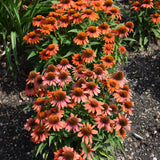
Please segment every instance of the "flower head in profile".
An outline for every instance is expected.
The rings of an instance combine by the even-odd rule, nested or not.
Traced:
[[[126,22],[125,26],[126,24],[126,26],[129,30],[129,32],[133,32],[134,24],[133,22],[129,21],[127,22]]]
[[[141,2],[137,1],[135,1],[132,5],[131,10],[140,11],[141,6]]]
[[[84,44],[89,43],[89,41],[87,37],[87,34],[85,32],[81,32],[79,33],[78,33],[76,37],[73,39],[75,40],[73,40],[75,44],[80,45],[86,45]]]
[[[98,14],[94,12],[94,11],[90,9],[85,9],[87,10],[83,11],[82,19],[87,18],[93,21],[98,20],[96,19],[100,19],[99,18]]]
[[[45,17],[41,15],[36,15],[38,16],[34,17],[32,22],[33,26],[35,26],[40,27],[43,23],[44,25],[45,19]]]
[[[72,67],[73,66],[69,64],[69,60],[65,58],[64,58],[59,62],[61,63],[56,66],[62,70],[71,69]]]
[[[27,123],[25,125],[26,130],[29,131],[34,127],[35,127],[37,123],[36,123],[34,118],[29,118],[28,120],[27,118]]]
[[[121,106],[121,110],[124,112],[128,112],[131,116],[132,114],[133,106],[133,102],[129,101],[125,101]]]
[[[98,101],[95,99],[91,97],[90,96],[88,100],[86,100],[87,103],[83,105],[85,108],[86,111],[87,109],[89,113],[96,113],[96,115],[97,115],[101,114],[103,107],[102,108],[103,102]]]
[[[32,103],[35,104],[31,107],[38,112],[40,112],[44,104],[45,105],[47,103],[47,99],[44,99],[43,97],[39,97]]]
[[[153,8],[153,2],[152,1],[154,0],[143,0],[141,7],[146,8]]]
[[[100,32],[98,28],[99,27],[93,26],[91,26],[87,28],[87,36],[89,36],[91,38],[98,38],[100,34]]]
[[[111,9],[113,5],[113,4],[112,0],[106,0],[103,5],[104,7],[104,9],[107,13],[109,10],[110,9]]]
[[[93,154],[92,152],[96,150],[93,148],[92,149],[90,144],[88,145],[87,146],[87,156],[84,150],[82,150],[81,154],[83,157],[83,159],[86,159],[88,156],[88,160],[92,160]]]
[[[107,34],[111,29],[109,27],[108,23],[105,22],[103,23],[102,24],[98,26],[99,31],[100,29],[101,34]]]
[[[48,54],[52,56],[56,54],[57,52],[58,50],[59,52],[59,48],[57,44],[49,44],[47,48],[46,49],[46,54]]]
[[[128,35],[128,33],[129,29],[124,25],[121,26],[117,29],[119,37],[127,37]]]
[[[26,83],[34,83],[35,82],[35,78],[40,74],[38,73],[37,72],[33,70],[34,71],[30,71],[29,74],[29,75],[26,81],[28,82]]]
[[[29,83],[26,84],[25,93],[26,96],[33,96],[35,93],[35,88],[34,83],[29,82]]]
[[[106,67],[111,68],[116,62],[114,59],[114,57],[110,55],[103,55],[101,58],[101,60]]]
[[[38,88],[42,87],[43,83],[43,76],[42,75],[38,75],[38,77],[37,75],[34,81],[34,84],[35,88],[40,89]]]
[[[90,144],[88,143],[92,144],[92,140],[93,134],[97,134],[99,132],[97,130],[93,130],[93,128],[96,126],[90,126],[92,125],[87,122],[87,124],[83,123],[83,125],[80,129],[80,131],[77,136],[80,137],[82,137],[82,142],[85,142],[86,144]]]
[[[110,104],[109,107],[111,109],[110,113],[111,111],[111,114],[117,113],[118,111],[118,106],[115,104]]]
[[[73,113],[71,113],[69,119],[68,117],[65,123],[66,124],[65,128],[69,133],[71,129],[72,131],[73,129],[74,134],[75,133],[79,131],[79,126],[82,126],[82,124],[80,124],[81,120],[79,117],[78,119],[76,114],[75,117]]]
[[[112,110],[107,103],[105,103],[101,106],[103,107],[102,112],[103,114],[108,115],[112,115],[111,110]]]
[[[122,139],[126,137],[126,130],[123,128],[121,128],[121,129],[117,131],[117,135],[120,135]]]
[[[28,34],[24,36],[23,39],[24,40],[28,43],[26,44],[30,43],[28,44],[35,44],[40,43],[38,42],[42,39],[40,39],[40,35],[38,33],[37,35],[35,31],[31,31],[33,32],[26,33]]]
[[[113,15],[111,16],[113,20],[114,17],[116,17],[117,19],[121,19],[121,14],[120,10],[115,7],[113,7],[108,11]]]
[[[85,49],[87,50],[83,50],[82,56],[82,60],[87,63],[89,63],[93,62],[95,57],[96,57],[96,53],[91,49]]]

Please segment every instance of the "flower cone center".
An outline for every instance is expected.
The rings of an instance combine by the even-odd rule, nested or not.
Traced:
[[[74,153],[72,151],[68,151],[64,153],[65,160],[73,160],[74,156]]]
[[[63,91],[58,91],[60,90],[56,91],[55,91],[54,95],[57,101],[61,101],[65,100],[66,96],[66,93]]]
[[[55,75],[53,72],[49,72],[46,77],[47,80],[51,80],[55,79],[56,76]]]
[[[78,33],[77,37],[78,35],[78,39],[83,40],[85,40],[87,36],[86,34],[87,33],[82,32]]]
[[[78,88],[74,89],[74,95],[78,97],[81,97],[83,94],[83,90],[81,88]]]
[[[96,83],[94,82],[88,82],[87,87],[88,89],[93,90],[96,88]]]

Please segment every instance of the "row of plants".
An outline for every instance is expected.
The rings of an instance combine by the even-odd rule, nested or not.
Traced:
[[[25,92],[26,96],[34,96],[35,101],[24,109],[30,108],[33,112],[32,116],[28,119],[25,125],[26,129],[30,132],[32,141],[37,144],[36,151],[36,155],[42,154],[43,159],[66,160],[79,160],[84,159],[103,160],[105,157],[109,159],[116,159],[114,154],[119,147],[124,153],[122,140],[126,135],[126,130],[130,130],[131,124],[127,114],[132,115],[133,103],[131,100],[132,95],[123,72],[115,70],[116,65],[127,60],[127,52],[124,44],[131,39],[128,38],[129,33],[133,33],[134,24],[130,21],[123,23],[120,22],[121,18],[121,13],[111,0],[99,0],[95,1],[89,0],[85,1],[67,0],[61,0],[51,6],[52,10],[46,15],[39,14],[33,18],[32,22],[34,29],[26,34],[22,39],[32,48],[32,52],[28,55],[28,60],[32,61],[35,65],[34,70],[29,73],[27,80]]]

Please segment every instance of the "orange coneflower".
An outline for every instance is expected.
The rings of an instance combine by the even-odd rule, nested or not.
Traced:
[[[61,63],[56,66],[62,70],[71,69],[73,66],[69,64],[69,63],[68,59],[64,58],[59,62]]]
[[[112,74],[110,78],[115,80],[119,83],[120,87],[124,88],[123,87],[123,85],[128,82],[124,76],[124,73],[122,71],[118,71],[116,72],[113,74]]]
[[[82,84],[86,84],[86,80],[83,78],[79,78],[75,84],[74,83],[73,88],[78,88],[76,87],[81,88],[82,86]]]
[[[121,113],[118,113],[118,117],[113,121],[116,121],[117,122],[115,128],[116,131],[120,130],[121,128],[126,127],[129,131],[131,128],[131,120],[130,122],[128,117],[127,119],[127,113],[125,116],[121,115],[119,114]]]
[[[46,24],[51,24],[52,26],[52,28],[54,31],[58,29],[57,23],[57,19],[54,17],[49,17],[47,18],[46,19]]]
[[[118,19],[121,19],[121,14],[120,10],[115,7],[113,7],[108,11],[111,12],[112,16],[111,15],[112,19],[115,17]]]
[[[90,126],[92,125],[87,122],[87,124],[83,123],[83,125],[80,129],[80,131],[77,136],[80,137],[82,137],[82,142],[85,142],[87,145],[88,143],[92,144],[92,139],[93,135],[91,134],[96,134],[99,132],[97,130],[93,130],[93,128],[96,126]]]
[[[65,127],[65,122],[61,121],[61,119],[63,116],[59,114],[55,115],[57,114],[50,114],[46,119],[45,125],[47,129],[48,128],[49,131],[52,127],[54,131],[61,131],[59,130]]]
[[[42,24],[41,31],[40,29],[41,33],[43,33],[44,35],[48,35],[46,34],[50,35],[50,32],[53,31],[53,26],[50,24],[44,24],[43,26]]]
[[[103,11],[103,8],[102,1],[91,1],[90,6],[96,11],[101,11],[99,12]]]
[[[59,20],[60,22],[60,27],[66,28],[70,23],[72,21],[70,21],[68,16],[64,15],[62,15]]]
[[[106,67],[111,68],[113,64],[117,63],[116,62],[114,59],[114,57],[110,55],[103,55],[101,58],[101,60],[104,64]]]
[[[73,72],[75,73],[75,77],[74,77],[76,81],[78,78],[81,78],[85,76],[83,75],[86,69],[83,67],[79,67],[78,69],[78,66],[76,71],[76,68]]]
[[[78,119],[76,114],[75,117],[73,113],[71,113],[69,119],[68,117],[65,123],[66,124],[65,129],[66,130],[69,132],[71,131],[69,130],[73,130],[74,133],[79,132],[79,126],[82,126],[82,124],[80,124],[81,120],[79,117]]]
[[[77,24],[82,23],[83,20],[80,13],[78,12],[74,14],[73,17],[73,24]]]
[[[42,60],[46,60],[51,58],[51,55],[46,53],[46,49],[43,49],[40,53],[39,51],[39,55]]]
[[[78,54],[73,54],[72,59],[72,63],[75,65],[84,64],[84,63],[81,57],[81,53],[76,53]]]
[[[54,153],[54,160],[58,160],[59,157],[63,155],[62,154],[63,150],[61,149],[60,149],[55,152]]]
[[[102,112],[103,113],[107,115],[112,115],[111,110],[112,112],[112,110],[107,103],[105,103],[101,106],[103,107]]]
[[[83,89],[79,88],[74,88],[72,91],[72,98],[74,101],[75,102],[81,103],[80,102],[80,101],[85,102],[87,98],[85,94],[84,93]]]
[[[127,22],[126,22],[125,26],[126,24],[126,26],[129,30],[129,32],[133,32],[134,24],[133,22],[129,21]]]
[[[75,10],[85,10],[86,8],[86,2],[81,0],[77,0],[79,1],[74,2],[72,6]]]
[[[124,25],[121,26],[117,29],[119,37],[127,37],[128,35],[128,33],[129,29]]]
[[[103,23],[102,24],[98,26],[99,31],[100,29],[101,34],[107,34],[110,30],[108,23],[105,22]]]
[[[111,111],[111,114],[117,113],[118,111],[118,106],[115,104],[110,104],[109,107],[111,109],[110,113]]]
[[[91,97],[90,96],[88,100],[86,100],[87,103],[83,105],[85,108],[86,111],[87,109],[89,113],[96,113],[96,115],[97,115],[101,114],[103,107],[102,108],[103,102],[98,101],[95,99]]]
[[[57,73],[57,67],[54,66],[56,65],[50,64],[47,66],[47,68],[44,74],[49,73],[47,72],[52,72]]]
[[[123,90],[126,90],[131,97],[132,95],[131,91],[128,85],[122,85],[124,86],[120,88]]]
[[[96,57],[96,53],[91,49],[85,49],[87,50],[83,50],[82,57],[83,62],[88,63],[89,63],[93,62],[95,57]]]
[[[55,12],[59,15],[57,16],[65,15],[63,14],[67,11],[63,9],[56,9]],[[60,7],[60,6],[59,5],[59,7]]]
[[[153,18],[150,20],[154,23],[160,23],[160,16],[156,11],[155,14],[154,14],[149,15]]]
[[[95,74],[94,75],[95,77],[93,78],[97,78],[101,80],[104,79],[106,79],[108,75],[108,71],[104,69],[99,65],[97,67],[95,64],[94,69],[95,70],[93,70]]]
[[[67,15],[70,21],[72,21],[74,17],[73,16],[76,12],[76,10],[72,8],[68,10]]]
[[[41,15],[36,15],[38,16],[34,17],[32,22],[33,26],[37,26],[38,27],[42,25],[43,23],[44,25],[45,19],[46,18]]]
[[[99,92],[100,94],[100,89],[98,85],[94,82],[90,81],[92,82],[89,82],[85,84],[82,85],[82,88],[85,89],[85,93],[86,93],[91,96],[91,97],[95,95],[98,96]]]
[[[35,31],[31,31],[33,32],[26,33],[28,34],[24,36],[23,39],[24,40],[28,43],[26,44],[30,43],[28,44],[34,44],[38,43],[41,39],[40,40],[40,36],[38,33],[37,35]]]
[[[29,118],[28,120],[27,118],[27,123],[23,126],[25,127],[27,131],[29,131],[38,124],[35,122],[35,118]]]
[[[115,91],[120,88],[119,83],[116,81],[112,79],[110,79],[106,81],[107,85],[108,91],[111,93]]]
[[[99,27],[93,26],[91,26],[87,28],[87,36],[89,36],[91,38],[98,38],[100,34],[100,32],[98,28]]]
[[[128,112],[131,116],[132,114],[133,106],[133,102],[129,101],[125,101],[121,106],[121,108],[123,112]]]
[[[34,128],[32,133],[31,134],[32,138],[31,138],[33,142],[35,142],[37,144],[46,140],[50,134],[48,133],[48,129],[45,129],[47,128],[43,125],[39,126],[35,126],[35,128]]]
[[[46,17],[53,17],[58,18],[59,14],[58,16],[58,13],[54,12],[49,12],[48,16]]]
[[[113,33],[109,32],[111,33],[108,33],[104,36],[103,41],[104,39],[106,43],[114,43],[115,41],[115,35],[114,37]]]
[[[102,47],[104,52],[107,54],[109,54],[113,53],[114,49],[114,44],[109,44],[105,43],[103,47]]]
[[[94,64],[94,68],[99,67],[101,67],[104,72],[106,69],[105,65],[102,63],[98,64]]]
[[[71,98],[65,94],[67,93],[61,89],[63,88],[61,88],[53,92],[53,95],[51,103],[54,107],[56,105],[59,109],[62,108],[66,107],[67,105],[67,103],[69,103]]]
[[[157,6],[159,10],[160,8],[160,2],[156,2],[155,4],[156,8]]]
[[[90,79],[94,79],[94,72],[86,69],[83,74],[85,79],[86,79],[86,80],[90,78]]]
[[[88,9],[84,11],[83,12],[82,19],[87,18],[88,18],[93,21],[98,20],[96,19],[100,19],[99,18],[98,14],[93,11],[94,10]]]
[[[60,5],[62,9],[69,10],[67,9],[71,8],[71,0],[60,0],[60,4],[58,5]]]
[[[63,117],[64,113],[64,110],[60,110],[57,106],[53,108],[49,108],[51,109],[47,111],[47,114],[48,116],[52,114],[57,115],[62,115]],[[51,95],[47,98],[51,97],[50,102],[53,96]]]
[[[152,1],[154,0],[143,0],[141,7],[146,8],[153,8],[153,2]]]
[[[106,127],[104,128],[108,131],[106,132],[110,132],[112,129],[111,130],[111,125],[110,124],[114,122],[114,121],[110,119],[107,115],[103,114],[101,115],[100,115],[96,118],[95,119],[96,122],[94,123],[97,125],[98,129],[100,129],[104,127]]]
[[[133,3],[131,9],[136,11],[140,11],[141,3],[138,1],[137,1]]]
[[[46,49],[46,54],[48,54],[52,56],[56,54],[57,52],[58,50],[59,52],[59,48],[57,44],[49,44],[47,48]]]
[[[126,52],[126,48],[124,46],[120,46],[119,49],[120,53],[125,54]]]
[[[45,74],[43,78],[43,85],[45,86],[49,85],[47,86],[53,86],[51,85],[57,86],[55,85],[59,82],[58,79],[57,75],[53,72],[49,72]]]
[[[58,79],[59,81],[58,85],[62,87],[64,87],[65,84],[70,84],[68,83],[72,81],[72,77],[68,75],[70,75],[70,74],[68,70],[61,70],[58,75]]]
[[[44,111],[38,112],[35,118],[35,122],[38,124],[42,124],[45,123],[47,115],[47,111],[46,110]]]
[[[120,135],[122,139],[126,137],[126,130],[123,128],[121,128],[121,129],[117,131],[117,135]]]
[[[42,106],[46,104],[47,103],[47,99],[44,99],[43,97],[39,97],[32,103],[35,104],[31,107],[38,112],[40,112],[42,108]]]
[[[91,147],[90,143],[88,146],[87,144],[87,156],[84,150],[82,149],[81,155],[83,156],[83,160],[86,160],[84,159],[88,158],[88,160],[92,160],[93,154],[92,152],[96,150],[97,149],[91,148]]]
[[[112,8],[113,4],[112,0],[106,0],[103,5],[104,7],[104,9],[107,13],[108,11],[108,10]]]
[[[87,37],[87,34],[85,32],[81,32],[79,33],[78,33],[76,37],[73,39],[75,40],[73,40],[75,44],[80,45],[86,45],[84,44],[89,43],[89,41]]]
[[[30,71],[29,74],[29,75],[26,81],[28,82],[26,83],[34,83],[35,79],[39,74],[39,71],[38,73],[34,71]]]

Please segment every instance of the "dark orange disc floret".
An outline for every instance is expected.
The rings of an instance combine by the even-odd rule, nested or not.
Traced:
[[[65,72],[61,72],[59,75],[59,79],[63,80],[67,79],[68,75],[68,73],[64,71]]]
[[[111,104],[109,105],[112,110],[113,113],[116,113],[118,110],[118,108],[116,104]]]
[[[106,103],[105,103],[101,106],[105,109],[103,110],[107,110],[109,107],[110,106]]]
[[[104,6],[107,7],[111,7],[113,4],[112,0],[107,0],[104,2]]]
[[[92,49],[87,49],[83,51],[83,56],[88,58],[93,56],[94,53]]]
[[[124,25],[120,26],[118,29],[119,33],[122,33],[123,34],[127,32],[128,30],[126,26]]]
[[[103,29],[108,29],[109,27],[110,26],[106,23],[102,23],[99,27],[99,28],[105,30]]]
[[[101,75],[103,73],[103,69],[100,67],[96,67],[94,70],[94,71],[96,74],[97,75]]]
[[[77,34],[78,39],[83,40],[85,40],[87,36],[88,35],[84,32],[81,32]]]
[[[55,45],[53,44],[49,44],[51,45],[48,45],[47,49],[49,50],[53,50],[55,47]]]
[[[91,133],[91,129],[87,127],[83,127],[81,130],[84,136],[89,136]]]
[[[128,120],[124,117],[119,120],[119,124],[123,127],[123,126],[127,126],[128,122]]]
[[[65,22],[69,21],[68,20],[68,17],[66,16],[61,16],[60,19],[60,21]]]
[[[82,84],[86,84],[86,80],[84,78],[80,78],[77,82],[77,84],[80,88],[82,85]]]
[[[129,21],[128,22],[127,21],[125,25],[129,28],[133,29],[134,27],[134,26],[133,22]]]
[[[51,25],[55,24],[56,20],[56,18],[54,17],[49,17],[46,19],[48,25],[49,24],[53,24]]]
[[[49,80],[53,80],[56,76],[53,72],[48,72],[46,76],[46,79]]]
[[[78,124],[78,119],[74,117],[72,117],[68,119],[68,123],[72,126],[74,126]]]
[[[40,97],[38,98],[37,99],[35,102],[37,105],[43,105],[45,103],[45,99]]]
[[[65,66],[69,64],[69,63],[68,59],[65,58],[61,60],[60,63],[62,66]]]
[[[96,87],[96,83],[94,82],[88,82],[87,84],[87,88],[91,90],[94,90]]]
[[[54,124],[58,123],[59,121],[59,119],[57,115],[52,115],[54,114],[50,115],[48,119],[49,123]]]
[[[90,103],[90,104],[93,108],[98,106],[98,104],[97,100],[92,100]]]
[[[88,15],[91,15],[92,14],[92,10],[91,9],[87,9],[84,13]]]
[[[60,89],[60,90],[55,91],[54,94],[55,97],[57,101],[63,101],[66,97],[66,93]]]
[[[73,160],[74,156],[74,153],[72,151],[68,151],[64,153],[64,158],[67,160]]]
[[[60,2],[63,4],[67,4],[71,1],[69,0],[61,0]]]
[[[75,88],[73,92],[74,95],[78,97],[81,97],[83,94],[83,90],[80,88]]]
[[[101,122],[105,124],[108,124],[109,122],[109,117],[105,115],[102,115],[100,118]]]
[[[57,69],[56,68],[53,64],[49,64],[47,67],[47,71],[50,72],[50,71],[53,72]]]
[[[92,33],[95,33],[96,31],[96,27],[94,26],[92,26],[88,28],[88,31]]]
[[[125,104],[125,108],[129,109],[133,107],[133,106],[132,102],[128,101],[125,101],[124,106]]]
[[[28,79],[29,78],[30,79],[34,79],[37,75],[38,74],[34,71],[30,71]]]
[[[112,75],[115,80],[122,80],[124,77],[124,73],[121,71],[119,71],[117,72]]]
[[[104,61],[109,62],[113,62],[114,60],[113,56],[109,55],[105,57]]]
[[[120,96],[125,98],[126,97],[128,96],[128,92],[124,90],[123,90],[119,92]]]

